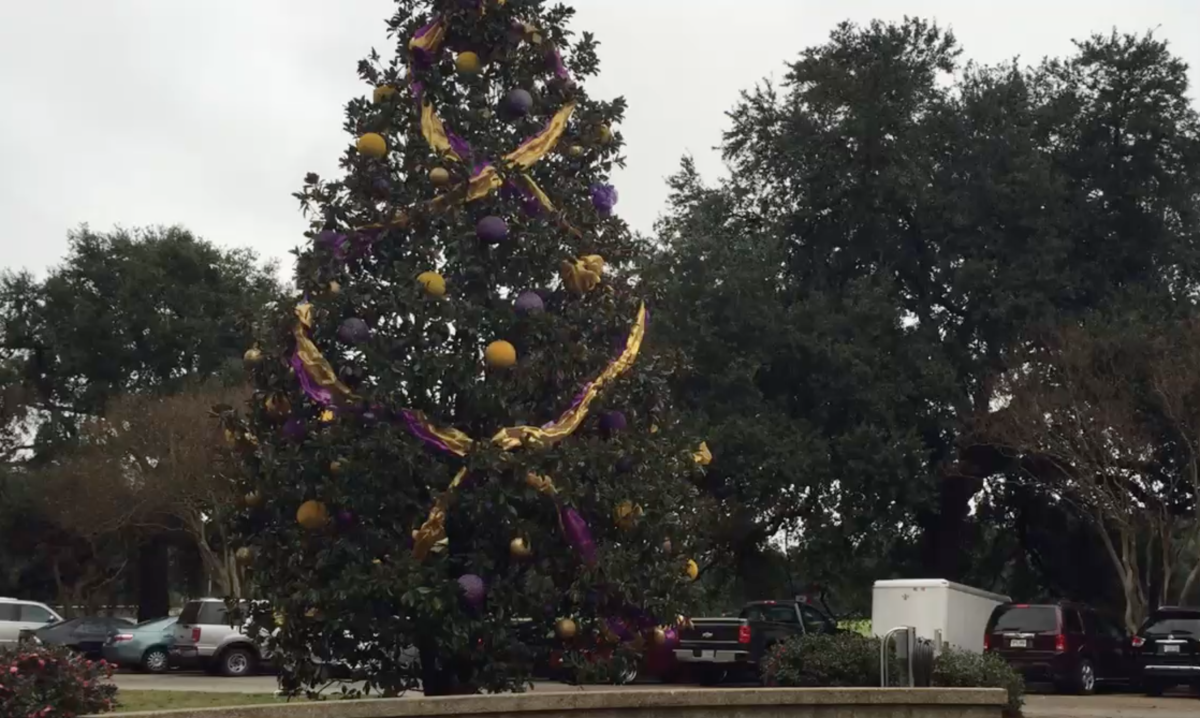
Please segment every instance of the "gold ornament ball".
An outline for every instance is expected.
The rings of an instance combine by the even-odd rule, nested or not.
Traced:
[[[297,511],[296,518],[297,522],[304,528],[308,530],[316,530],[324,527],[329,522],[329,515],[326,506],[321,502],[314,500],[309,500],[301,504]]]
[[[613,138],[613,133],[610,127],[602,124],[597,131],[597,139],[602,144],[609,144]]]
[[[426,294],[433,297],[441,297],[445,295],[446,291],[446,286],[444,278],[438,273],[433,271],[426,271],[418,275],[417,280],[422,286]]]
[[[253,551],[250,547],[243,546],[237,549],[235,553],[235,558],[237,562],[244,565],[252,562],[254,556]]]
[[[462,74],[467,75],[477,74],[481,68],[481,61],[476,52],[466,51],[459,54],[455,60],[455,66],[457,71]]]
[[[556,624],[555,630],[559,638],[564,640],[568,640],[574,637],[577,633],[577,627],[574,621],[570,619],[560,619]]]
[[[376,104],[382,104],[392,97],[397,91],[395,87],[388,85],[382,85],[375,88],[373,92],[373,102]]]
[[[334,460],[330,462],[329,467],[330,472],[335,475],[340,473],[343,467],[343,462],[340,460]]]
[[[244,363],[249,366],[256,365],[262,361],[263,355],[261,351],[256,347],[252,347],[245,352],[243,356]]]
[[[361,135],[356,144],[358,152],[365,156],[375,158],[381,158],[385,156],[387,152],[387,143],[383,136],[377,133],[371,132]]]
[[[514,558],[521,559],[529,557],[532,552],[528,542],[522,537],[515,537],[510,543],[510,553]]]
[[[515,347],[507,341],[503,340],[497,340],[490,343],[485,350],[485,360],[489,367],[503,369],[511,367],[517,362],[517,355]]]
[[[339,294],[341,290],[341,286],[339,282],[335,281],[330,281],[328,288],[330,294],[335,296]]]
[[[666,637],[664,629],[661,627],[656,627],[653,632],[652,637],[653,643],[658,646],[663,646],[666,642]]]
[[[617,505],[614,511],[614,520],[617,526],[623,530],[627,531],[633,528],[637,520],[643,513],[640,505],[635,505],[631,500],[624,500]]]
[[[431,182],[436,186],[443,186],[449,183],[450,179],[449,171],[442,167],[435,167],[429,171],[429,177]]]
[[[693,559],[688,559],[685,566],[685,573],[693,581],[697,579],[699,574],[699,568],[697,563]]]
[[[581,157],[584,153],[584,148],[579,145],[571,145],[568,151],[570,156],[576,158]]]
[[[261,506],[263,502],[263,496],[258,492],[256,491],[245,494],[244,499],[245,505],[250,508],[257,508]]]
[[[269,397],[265,400],[264,405],[266,410],[271,417],[278,419],[287,416],[291,411],[291,406],[290,401],[285,395],[277,394]]]

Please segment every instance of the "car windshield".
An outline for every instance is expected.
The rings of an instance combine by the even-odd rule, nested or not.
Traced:
[[[1146,623],[1141,632],[1144,636],[1164,636],[1168,635],[1189,636],[1200,635],[1200,612],[1192,612],[1163,612],[1154,614]]]
[[[1003,606],[996,609],[993,619],[993,625],[992,632],[1000,633],[1009,632],[1032,633],[1052,633],[1058,630],[1057,614],[1054,606]]]

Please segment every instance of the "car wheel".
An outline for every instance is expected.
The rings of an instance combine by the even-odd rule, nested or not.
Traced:
[[[1077,674],[1075,679],[1074,692],[1081,695],[1094,695],[1096,688],[1096,673],[1093,665],[1088,659],[1082,659],[1077,668]]]
[[[1166,690],[1167,686],[1160,681],[1152,680],[1145,680],[1142,687],[1144,692],[1147,696],[1154,697],[1162,696]]]
[[[218,662],[218,668],[221,675],[228,677],[240,677],[252,675],[255,669],[256,657],[249,649],[238,647],[232,647],[222,653]]]
[[[147,650],[142,659],[142,668],[149,673],[166,673],[169,669],[169,654],[166,649],[159,647],[155,647]]]
[[[615,683],[618,685],[626,685],[634,683],[638,676],[638,669],[634,664],[626,667],[620,674],[615,677]]]

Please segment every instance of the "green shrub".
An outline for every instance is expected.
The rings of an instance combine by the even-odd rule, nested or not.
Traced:
[[[875,687],[880,686],[879,665],[880,642],[878,638],[864,636],[857,633],[844,632],[830,635],[810,635],[794,637],[771,648],[761,666],[764,682],[768,685],[795,687]],[[893,660],[888,670],[891,676],[898,677],[898,663]]]
[[[112,711],[115,706],[116,687],[106,680],[112,676],[112,667],[104,661],[94,662],[64,648],[22,645],[15,648],[0,649],[0,715],[4,718],[73,718],[77,716]]]
[[[1001,688],[1007,690],[1008,698],[1005,715],[1012,717],[1020,716],[1024,698],[1025,687],[1022,676],[1011,668],[1002,657],[992,653],[981,654],[955,649],[946,649],[934,662],[933,685],[941,687],[978,687]]]

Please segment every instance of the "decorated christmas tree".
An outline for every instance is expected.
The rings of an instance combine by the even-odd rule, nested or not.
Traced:
[[[309,245],[297,255],[297,283],[303,297],[276,332],[246,353],[256,393],[247,412],[224,411],[228,435],[245,456],[246,506],[240,539],[256,593],[252,620],[268,630],[286,691],[318,686],[317,662],[352,667],[371,689],[387,694],[422,685],[427,693],[519,689],[551,643],[584,656],[670,650],[693,594],[705,511],[695,486],[711,456],[697,437],[683,436],[664,401],[667,361],[653,352],[651,315],[627,271],[639,248],[614,208],[618,198],[608,173],[621,162],[622,101],[589,98],[580,81],[597,72],[596,43],[587,33],[575,40],[565,27],[573,11],[536,0],[401,0],[388,26],[399,44],[396,58],[386,63],[374,55],[358,67],[371,95],[348,103],[345,128],[353,137],[338,180],[309,175],[298,197],[313,220]]]

